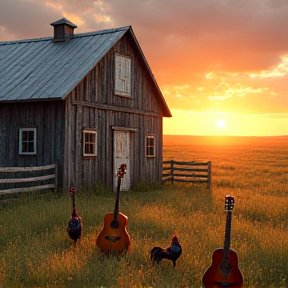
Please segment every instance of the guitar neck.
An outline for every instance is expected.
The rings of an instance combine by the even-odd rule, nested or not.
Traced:
[[[228,260],[229,256],[230,240],[231,231],[232,213],[233,212],[229,211],[227,212],[226,225],[225,232],[224,247],[223,258],[224,260]]]
[[[117,191],[115,203],[114,214],[114,219],[112,220],[117,221],[117,217],[119,212],[119,207],[120,193],[121,179],[122,178],[118,177],[117,186]]]

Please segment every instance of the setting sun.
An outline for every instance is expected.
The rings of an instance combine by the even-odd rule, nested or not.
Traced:
[[[226,126],[226,122],[222,119],[218,119],[220,120],[217,120],[216,124],[218,126],[216,127],[223,128]]]

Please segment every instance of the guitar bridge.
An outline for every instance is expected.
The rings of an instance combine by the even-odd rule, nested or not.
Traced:
[[[122,238],[119,236],[118,237],[114,236],[105,236],[105,239],[114,243],[119,240]]]
[[[213,282],[216,284],[220,286],[221,287],[232,287],[236,285],[235,283],[221,282]]]

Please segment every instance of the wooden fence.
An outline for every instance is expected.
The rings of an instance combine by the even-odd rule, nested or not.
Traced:
[[[0,167],[0,195],[20,192],[31,191],[46,189],[56,189],[57,185],[57,163],[52,165],[33,167]],[[17,188],[1,189],[1,184],[7,188],[9,184],[13,186],[17,185]],[[9,177],[9,175],[13,175],[14,178]],[[25,185],[27,187],[21,187]]]
[[[175,181],[176,182],[199,183],[207,183],[206,189],[210,189],[211,185],[211,161],[203,162],[193,162],[195,161],[187,162],[181,162],[173,160],[163,161],[163,165],[162,182],[166,182],[170,181],[173,185]]]

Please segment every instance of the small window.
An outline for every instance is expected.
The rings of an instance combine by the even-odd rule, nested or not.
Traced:
[[[131,96],[131,58],[123,56],[117,55],[116,53],[115,58],[115,94],[123,96]]]
[[[83,152],[84,156],[97,156],[97,132],[95,131],[88,130],[84,130],[83,133],[83,137],[84,141],[83,146]]]
[[[146,156],[149,157],[155,157],[155,135],[147,135],[146,138]]]
[[[36,135],[37,129],[35,128],[19,128],[19,154],[22,155],[36,155],[37,151],[36,150],[36,139],[37,139]]]

